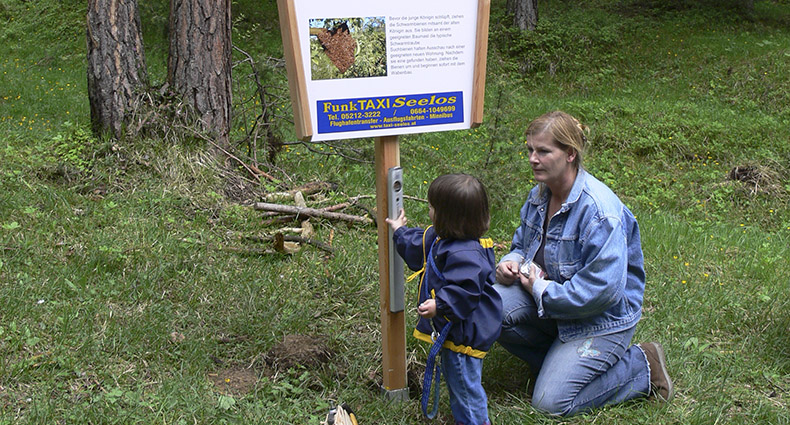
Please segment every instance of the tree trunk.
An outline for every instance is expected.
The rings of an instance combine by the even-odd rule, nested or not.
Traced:
[[[232,51],[231,36],[231,0],[170,0],[170,42],[168,62],[168,82],[175,91],[183,96],[193,105],[199,116],[201,130],[211,133],[216,139],[219,146],[227,148],[230,128],[231,110],[231,55]]]
[[[507,12],[511,14],[515,14],[515,12],[517,0],[507,0],[506,3],[506,8]]]
[[[115,137],[120,137],[129,107],[138,89],[147,85],[147,75],[137,0],[89,0],[87,14],[87,69],[88,93],[93,131],[97,136],[109,130]]]
[[[513,4],[514,21],[514,25],[523,31],[533,31],[536,27],[538,20],[537,0],[513,0],[512,6]]]

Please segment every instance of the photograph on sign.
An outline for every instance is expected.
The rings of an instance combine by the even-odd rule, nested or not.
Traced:
[[[478,1],[458,1],[436,0],[429,2],[410,0],[389,3],[352,0],[323,1],[313,0],[294,0],[295,23],[303,74],[312,133],[310,139],[316,141],[349,138],[372,137],[470,128],[470,114],[474,81]]]
[[[310,28],[311,80],[317,80],[387,76],[386,42],[385,33],[385,17],[367,17],[365,18],[319,19],[310,19]]]

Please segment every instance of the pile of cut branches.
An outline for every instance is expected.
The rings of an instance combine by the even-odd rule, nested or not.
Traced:
[[[356,224],[369,225],[375,223],[371,217],[376,217],[365,206],[359,203],[361,199],[374,197],[370,195],[355,196],[343,202],[320,208],[309,207],[304,197],[336,189],[336,185],[328,182],[312,182],[287,191],[270,193],[264,196],[262,202],[257,202],[251,205],[256,210],[263,211],[264,225],[281,225],[298,223],[299,226],[281,227],[265,236],[249,236],[248,239],[263,242],[273,242],[274,252],[291,254],[300,250],[303,244],[308,244],[330,253],[334,252],[331,241],[334,232],[330,232],[330,239],[328,243],[314,239],[315,233],[310,219],[314,218],[345,222],[351,225]],[[360,215],[350,214],[342,211],[353,207],[364,210],[366,214]]]

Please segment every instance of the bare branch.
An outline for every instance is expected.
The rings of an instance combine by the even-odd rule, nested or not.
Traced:
[[[303,208],[277,204],[258,202],[252,206],[257,210],[280,212],[286,214],[293,214],[300,216],[317,217],[358,223],[369,224],[373,222],[369,217],[356,216],[310,208]]]

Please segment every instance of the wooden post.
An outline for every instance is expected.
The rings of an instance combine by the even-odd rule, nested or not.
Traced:
[[[407,375],[406,366],[406,344],[405,311],[394,313],[390,312],[389,267],[389,228],[385,220],[388,210],[388,200],[387,175],[389,168],[400,165],[398,136],[383,136],[375,139],[375,166],[376,172],[378,251],[380,291],[380,303],[382,346],[382,392],[387,399],[404,401],[408,399]]]
[[[480,126],[483,120],[483,114],[485,95],[485,85],[487,61],[488,33],[490,9],[490,0],[479,0],[478,7],[477,32],[476,36],[474,69],[470,126],[473,128]]]

